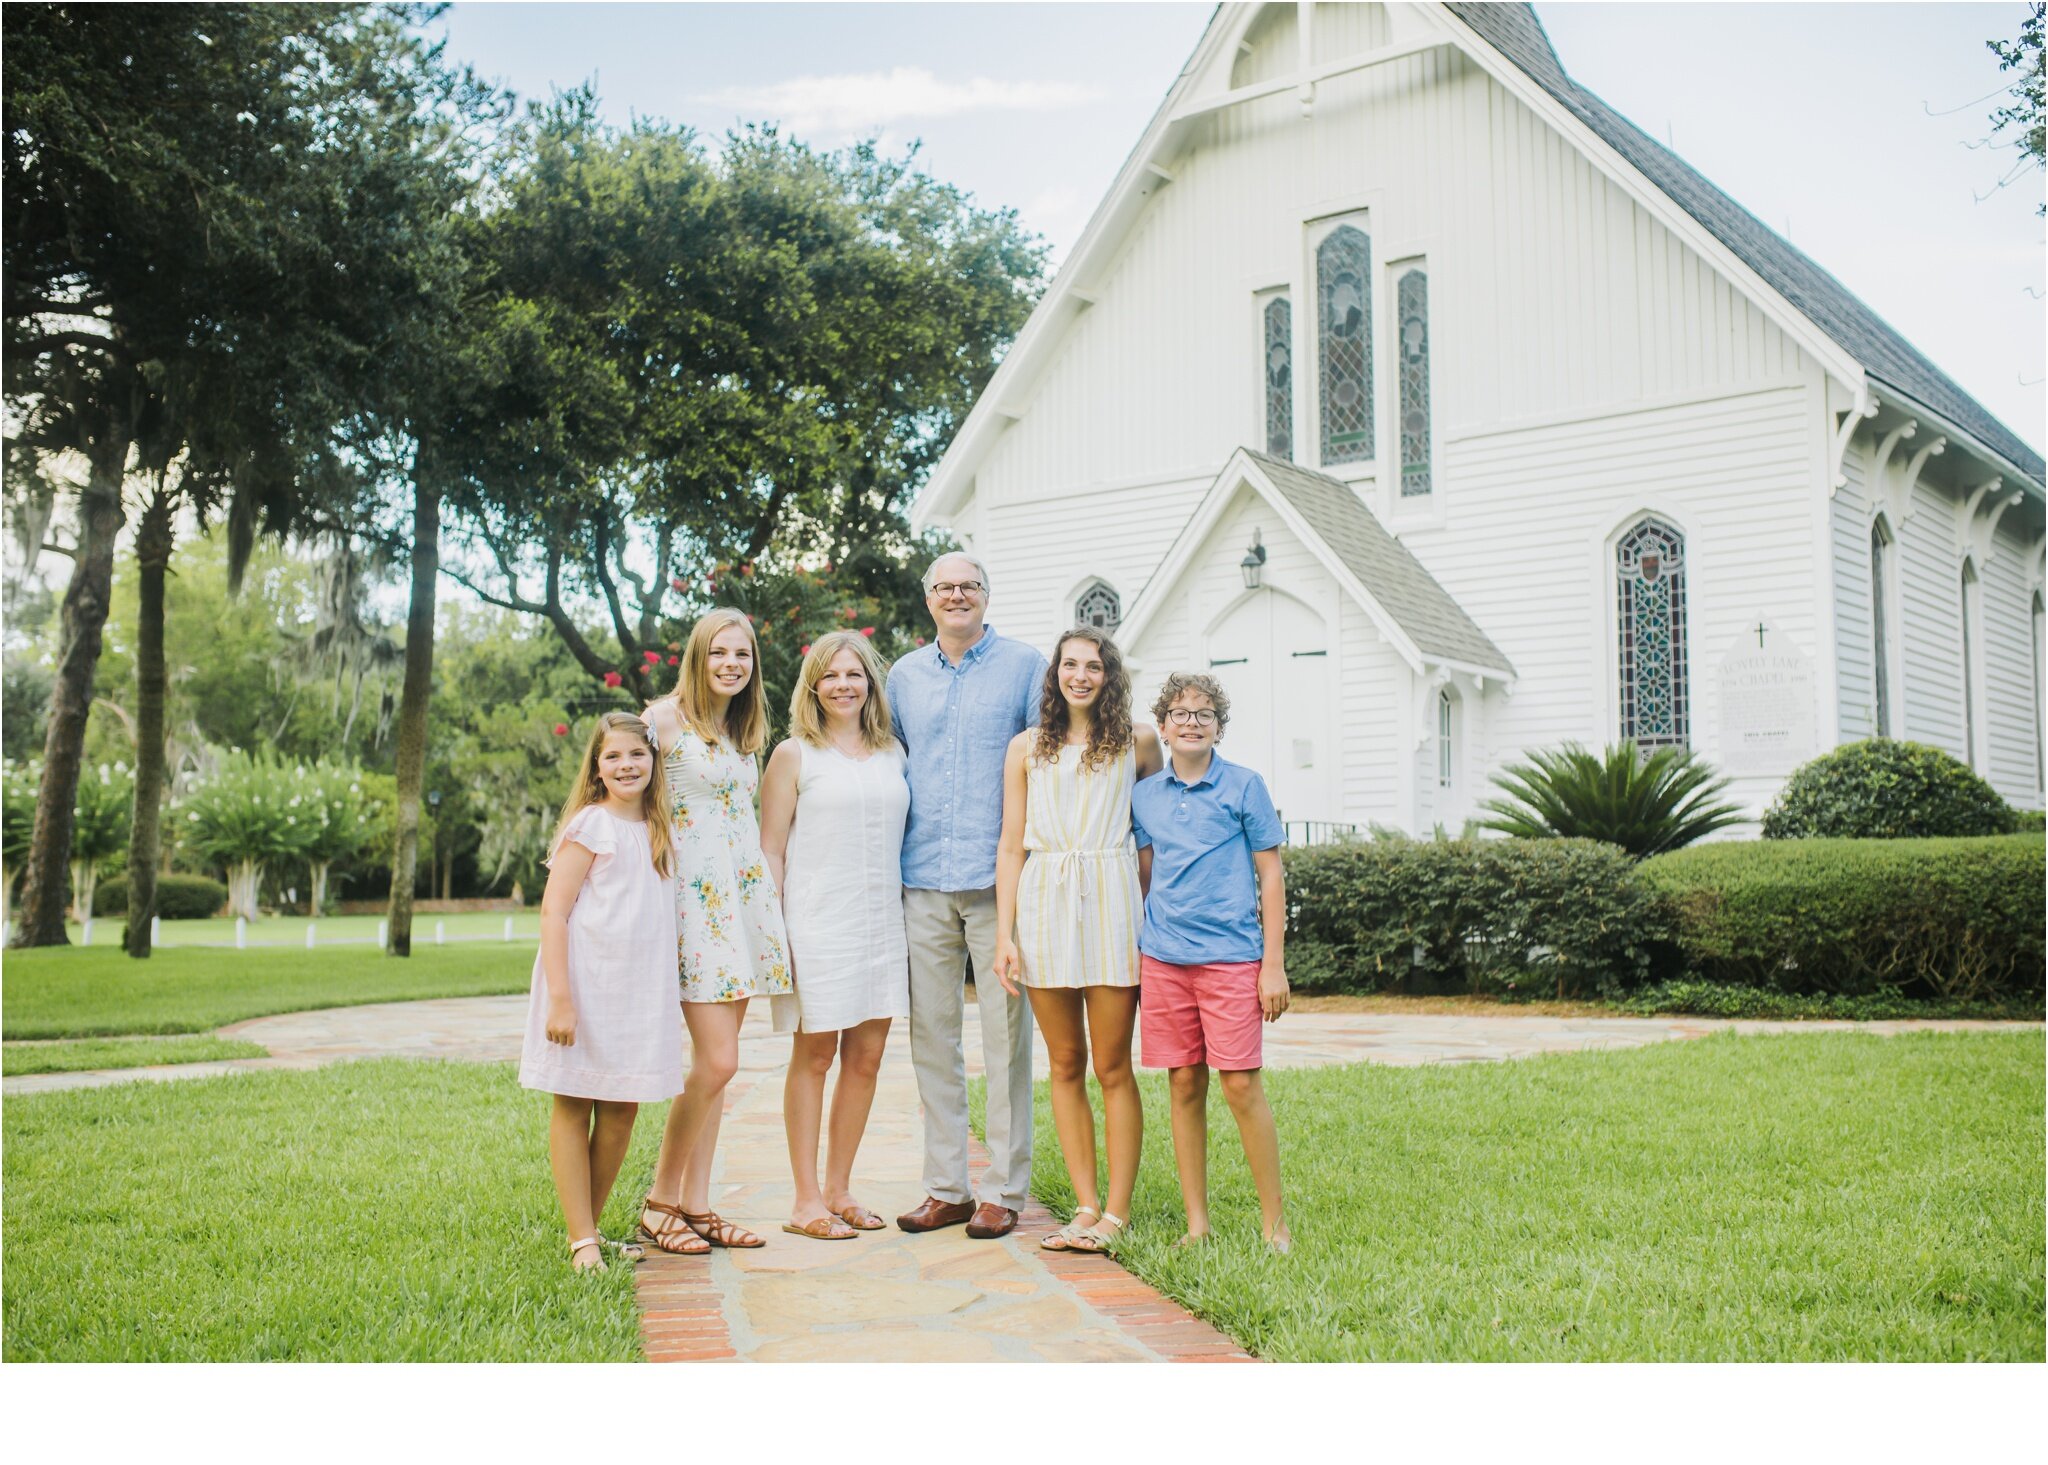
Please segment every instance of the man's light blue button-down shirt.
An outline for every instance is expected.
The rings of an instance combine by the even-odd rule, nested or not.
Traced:
[[[932,643],[898,660],[887,677],[887,691],[895,734],[906,748],[911,803],[902,856],[902,881],[906,887],[951,892],[992,888],[1002,815],[1004,759],[1011,738],[1039,721],[1038,703],[1047,661],[1037,650],[985,627],[981,639],[953,663]]]

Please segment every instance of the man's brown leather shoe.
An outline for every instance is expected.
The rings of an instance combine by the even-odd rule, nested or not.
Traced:
[[[1016,1225],[1019,1218],[1019,1212],[985,1201],[975,1210],[966,1230],[968,1236],[977,1239],[994,1239],[1008,1234]]]
[[[978,1213],[971,1202],[947,1203],[928,1196],[917,1208],[897,1218],[897,1226],[906,1232],[921,1233],[965,1222]]]

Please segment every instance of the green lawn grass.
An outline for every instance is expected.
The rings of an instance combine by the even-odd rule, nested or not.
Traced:
[[[55,1042],[9,1043],[0,1046],[0,1074],[8,1076],[139,1067],[264,1057],[268,1050],[253,1042],[204,1035],[190,1036],[128,1038],[100,1038]]]
[[[1259,1245],[1257,1202],[1221,1090],[1211,1091],[1211,1201],[1218,1242],[1193,1250],[1169,1249],[1182,1227],[1162,1079],[1145,1077],[1146,1145],[1132,1228],[1118,1255],[1130,1269],[1270,1360],[2043,1360],[2043,1037],[2037,1033],[1809,1034],[1711,1039],[1498,1063],[1406,1069],[1369,1066],[1269,1072],[1296,1249],[1282,1259]],[[1074,1205],[1041,1083],[1035,1137],[1034,1191],[1063,1217]]]
[[[4,1355],[7,1360],[631,1360],[640,1356],[629,1264],[592,1278],[571,1274],[545,1153],[548,1098],[517,1088],[511,1066],[387,1061],[12,1098],[4,1107]],[[662,1105],[646,1109],[604,1230],[625,1235],[660,1136]]]
[[[537,908],[521,912],[415,913],[413,930],[415,947],[434,944],[437,923],[448,941],[502,941],[508,913],[513,923],[514,941],[531,946],[539,940],[539,913]],[[203,919],[165,920],[159,925],[159,945],[169,947],[198,945],[232,949],[236,934],[233,918],[215,917]],[[304,949],[308,918],[293,916],[269,916],[249,923],[244,936],[250,948],[281,947]],[[316,944],[376,945],[380,916],[324,916],[314,923]],[[94,917],[91,944],[94,948],[120,946],[125,915]],[[67,923],[68,938],[75,944],[83,944],[83,928],[78,922]]]
[[[531,945],[474,944],[416,948],[410,959],[391,958],[371,947],[295,952],[284,955],[166,948],[139,962],[114,949],[48,948],[7,952],[0,1003],[0,1034],[14,1039],[201,1032],[254,1016],[388,1001],[524,992],[529,986],[535,950]]]

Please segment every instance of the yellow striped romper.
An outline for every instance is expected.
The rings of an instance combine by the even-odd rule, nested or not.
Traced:
[[[1099,985],[1134,987],[1139,981],[1137,938],[1142,908],[1131,814],[1136,752],[1127,750],[1105,767],[1085,771],[1080,764],[1084,748],[1067,744],[1051,764],[1028,759],[1025,835],[1026,860],[1019,882],[1016,925],[1026,987],[1071,989]]]

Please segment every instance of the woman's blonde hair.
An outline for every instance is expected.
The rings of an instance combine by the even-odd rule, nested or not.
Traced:
[[[743,755],[757,755],[767,743],[768,728],[758,640],[750,618],[742,611],[726,606],[709,610],[695,623],[684,650],[676,686],[671,695],[682,720],[710,745],[724,739]],[[732,696],[726,707],[722,729],[706,712],[716,695],[711,685],[708,661],[712,640],[732,625],[746,630],[753,656],[753,671],[746,685]]]
[[[631,735],[646,743],[651,753],[651,773],[640,800],[654,866],[665,879],[673,874],[673,828],[662,770],[662,760],[649,726],[639,716],[621,711],[609,711],[597,717],[548,848],[551,858],[572,819],[582,810],[607,798],[607,792],[597,769],[607,737],[615,733]]]
[[[868,681],[868,694],[860,713],[860,728],[863,745],[878,752],[893,744],[894,735],[885,692],[886,667],[867,636],[855,631],[840,630],[823,633],[805,653],[790,702],[790,734],[815,747],[826,747],[826,716],[817,692],[818,684],[840,651],[851,650],[857,655]]]

